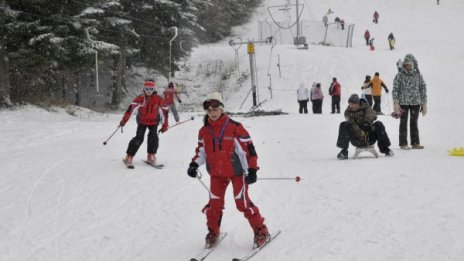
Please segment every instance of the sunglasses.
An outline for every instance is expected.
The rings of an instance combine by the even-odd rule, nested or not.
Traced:
[[[207,100],[204,102],[203,103],[203,108],[204,110],[208,110],[208,108],[217,108],[224,105],[220,102],[220,101],[212,99],[211,100]]]

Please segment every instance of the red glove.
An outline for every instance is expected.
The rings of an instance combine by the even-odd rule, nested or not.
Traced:
[[[161,133],[163,133],[167,131],[168,130],[168,126],[167,125],[163,125],[161,129],[160,130]]]
[[[126,123],[126,121],[122,120],[120,122],[120,126],[123,127]]]

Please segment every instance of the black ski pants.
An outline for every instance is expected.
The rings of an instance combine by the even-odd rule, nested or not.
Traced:
[[[373,108],[374,111],[377,112],[381,112],[381,96],[373,96],[374,103]]]
[[[371,130],[366,130],[362,132],[359,131],[359,128],[354,127],[354,123],[346,121],[341,123],[339,129],[339,133],[337,141],[337,147],[344,149],[348,149],[350,141],[353,146],[358,147],[363,147],[377,143],[379,149],[381,153],[387,152],[391,143],[387,134],[384,126],[382,122],[379,121],[373,122]]]
[[[408,146],[408,141],[407,137],[408,129],[407,125],[408,121],[409,113],[411,117],[410,122],[410,133],[411,145],[419,145],[420,143],[418,125],[418,119],[420,111],[420,105],[401,105],[403,112],[400,119],[399,138],[399,146]]]
[[[148,128],[149,131],[147,137],[148,137],[147,146],[147,153],[156,154],[159,144],[159,140],[156,130],[157,132],[157,125],[151,125],[149,126],[141,124],[138,124],[135,138],[134,136],[129,143],[126,153],[129,155],[134,156],[137,152],[142,143],[143,143],[146,130]]]
[[[298,100],[299,106],[299,113],[302,114],[304,112],[306,114],[308,113],[308,109],[307,104],[308,104],[308,100]]]
[[[323,100],[321,99],[314,99],[316,100],[312,100],[312,108],[313,114],[321,114],[322,112],[322,106]]]
[[[332,96],[331,111],[331,113],[340,113],[340,96]]]

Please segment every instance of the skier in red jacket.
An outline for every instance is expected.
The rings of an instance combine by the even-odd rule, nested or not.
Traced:
[[[338,113],[340,113],[340,108],[341,90],[341,86],[338,82],[336,77],[333,77],[333,80],[329,88],[329,94],[332,98],[331,109],[331,114]]]
[[[257,164],[257,155],[252,141],[249,134],[242,124],[231,119],[224,113],[222,99],[220,93],[212,93],[207,100],[204,101],[203,107],[206,112],[204,125],[199,132],[197,148],[187,171],[188,175],[193,178],[197,177],[197,170],[200,165],[206,164],[206,168],[210,176],[210,198],[208,204],[202,209],[207,218],[207,225],[209,232],[206,237],[206,248],[213,248],[217,243],[218,237],[220,233],[220,226],[223,213],[225,192],[229,184],[232,183],[234,197],[237,209],[245,215],[254,232],[254,248],[258,247],[264,244],[268,239],[270,235],[258,208],[250,199],[248,193],[249,184],[255,183],[257,179],[256,173],[259,168]]]
[[[366,45],[369,45],[370,33],[367,29],[364,34],[365,42],[366,40]]]
[[[162,125],[160,131],[164,133],[168,128],[168,120],[167,115],[168,109],[164,100],[156,94],[156,83],[152,80],[146,80],[144,83],[143,94],[136,97],[132,101],[120,122],[121,127],[125,125],[129,119],[134,109],[138,108],[139,112],[139,120],[137,121],[138,125],[136,135],[130,141],[126,152],[126,156],[123,160],[129,168],[133,168],[132,160],[142,143],[143,143],[146,130],[148,127],[147,158],[146,162],[154,165],[156,160],[156,154],[158,147],[158,141],[157,128],[158,124]]]
[[[183,103],[177,94],[174,83],[172,82],[170,82],[165,90],[164,89],[163,95],[167,105],[168,105],[170,111],[172,111],[174,118],[177,124],[179,121],[179,117],[177,109],[175,104],[174,97],[175,97],[178,102],[181,103]]]

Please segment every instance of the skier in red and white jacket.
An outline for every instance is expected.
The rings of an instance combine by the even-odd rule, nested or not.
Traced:
[[[163,93],[164,98],[168,106],[170,111],[172,111],[174,118],[177,124],[179,121],[179,117],[177,109],[175,103],[174,98],[176,98],[177,102],[182,103],[182,102],[177,93],[175,86],[173,82],[169,82],[168,86],[165,89]]]
[[[264,244],[270,235],[258,208],[251,200],[248,193],[249,184],[255,183],[257,179],[256,173],[259,168],[257,164],[258,157],[248,131],[244,128],[242,124],[231,119],[224,112],[224,107],[220,93],[212,93],[207,100],[204,101],[203,107],[207,114],[205,116],[204,125],[199,131],[197,148],[187,171],[188,175],[193,178],[197,177],[197,170],[200,165],[206,164],[206,168],[210,176],[210,198],[208,204],[203,208],[203,212],[207,217],[207,225],[209,232],[206,237],[206,247],[210,248],[215,246],[220,232],[220,226],[223,213],[225,192],[229,184],[232,183],[233,191],[236,207],[248,220],[254,232],[254,247],[258,247]]]
[[[147,146],[147,163],[151,164],[155,164],[157,151],[159,143],[157,132],[157,127],[160,123],[162,127],[160,130],[163,134],[168,128],[168,117],[167,119],[168,108],[164,99],[157,95],[156,90],[156,83],[152,80],[146,80],[144,83],[143,94],[133,99],[120,122],[121,127],[127,123],[132,113],[136,108],[139,110],[138,121],[137,120],[138,125],[135,138],[134,136],[129,143],[124,161],[129,167],[132,166],[132,161],[139,148],[143,142],[146,130],[149,130],[147,137],[148,137]]]

